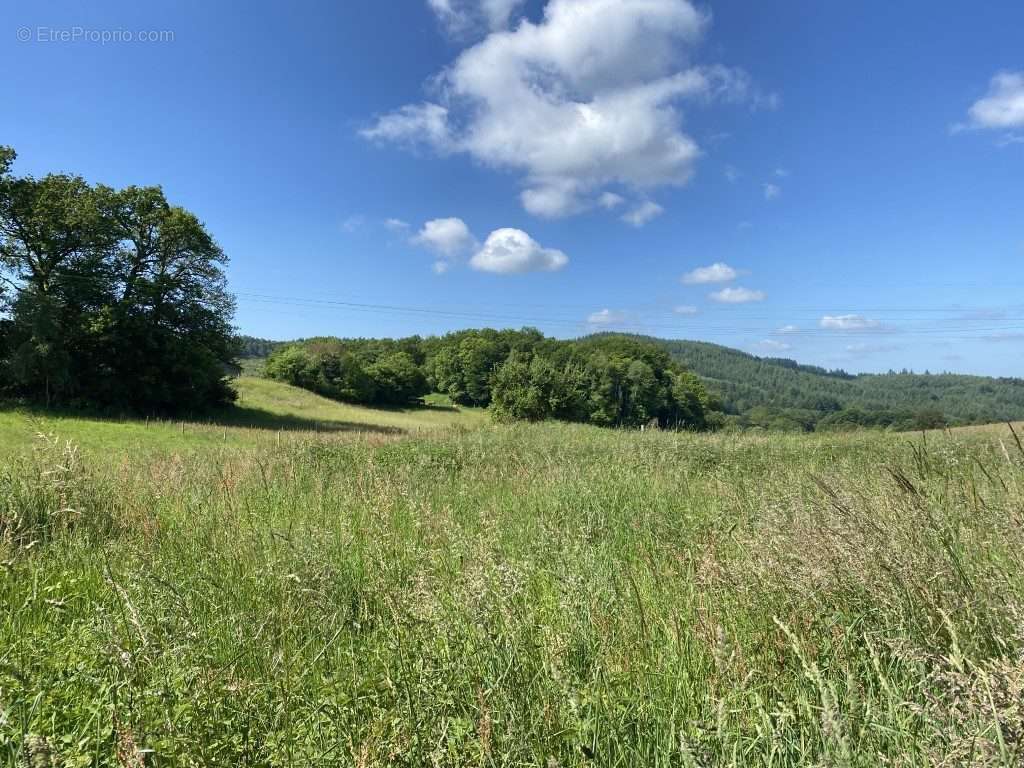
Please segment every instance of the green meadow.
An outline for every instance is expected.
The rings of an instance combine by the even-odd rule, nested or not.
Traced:
[[[243,377],[238,408],[203,423],[104,420],[16,411],[0,414],[0,764],[10,766],[841,766],[1019,765],[1024,747],[1024,605],[1024,448],[1007,425],[927,433],[717,434],[623,431],[568,424],[494,425],[482,411],[453,407],[439,399],[419,409],[379,410],[342,405],[278,383]]]

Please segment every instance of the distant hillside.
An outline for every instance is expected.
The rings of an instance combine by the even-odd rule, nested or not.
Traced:
[[[1024,418],[1024,379],[942,374],[887,373],[854,375],[841,370],[828,370],[780,358],[763,358],[712,343],[633,336],[663,347],[671,357],[704,379],[711,391],[719,396],[721,410],[728,416],[727,421],[739,426],[791,430],[840,429],[864,426],[911,429],[1020,420]],[[262,359],[289,342],[241,337],[247,371],[258,374]],[[438,340],[414,338],[407,341],[421,348],[421,355],[430,358]]]
[[[906,412],[937,411],[955,423],[975,423],[1024,419],[1024,379],[942,374],[889,373],[852,375],[842,371],[830,371],[812,366],[803,366],[789,359],[761,358],[733,349],[705,342],[650,339],[664,346],[674,358],[705,379],[722,397],[724,410],[731,414],[752,414],[755,419],[782,415],[799,421],[817,414],[816,420],[843,410],[857,409],[867,412]]]

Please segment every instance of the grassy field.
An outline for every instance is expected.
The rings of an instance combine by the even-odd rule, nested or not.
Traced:
[[[843,766],[1020,765],[1024,736],[1024,605],[1024,450],[1006,426],[922,435],[706,435],[618,432],[571,425],[493,426],[480,413],[437,408],[397,412],[349,408],[267,382],[242,379],[242,413],[213,424],[138,424],[6,414],[0,417],[4,460],[0,485],[0,765],[159,766]]]
[[[225,446],[232,452],[306,441],[313,437],[327,441],[409,436],[442,430],[477,427],[488,421],[487,414],[477,409],[452,407],[442,395],[428,397],[428,407],[384,410],[344,404],[321,397],[311,392],[270,380],[245,376],[234,381],[239,394],[236,407],[198,422],[185,420],[170,422],[81,417],[77,414],[59,415],[22,410],[0,411],[0,456],[22,453],[29,449],[38,433],[54,434],[71,441],[88,453],[97,452],[127,460],[135,460],[141,455],[154,456],[214,451]]]

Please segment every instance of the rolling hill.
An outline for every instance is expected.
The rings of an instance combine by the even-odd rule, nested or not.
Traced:
[[[893,372],[885,374],[855,374],[805,365],[785,358],[762,358],[738,350],[706,342],[634,336],[663,347],[677,361],[700,376],[720,398],[722,410],[738,425],[811,430],[821,425],[886,426],[914,427],[998,422],[1024,419],[1024,379],[948,374]],[[243,357],[248,358],[247,369],[259,370],[258,360],[286,342],[243,337]]]
[[[759,411],[808,411],[816,413],[831,413],[849,409],[872,411],[916,411],[933,408],[956,422],[972,423],[1016,420],[1024,417],[1024,379],[987,377],[953,374],[920,374],[905,372],[854,375],[800,364],[790,359],[757,357],[737,350],[705,342],[655,339],[651,342],[663,345],[675,359],[704,378],[722,398],[724,410],[731,414],[750,414]]]

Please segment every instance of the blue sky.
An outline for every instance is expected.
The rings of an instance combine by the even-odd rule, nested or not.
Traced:
[[[162,184],[172,200],[198,213],[228,253],[241,331],[267,337],[429,334],[467,326],[533,326],[562,337],[610,328],[713,341],[753,352],[861,372],[903,367],[1024,376],[1024,3],[688,2],[684,0],[416,0],[230,4],[187,1],[155,4],[75,1],[7,4],[0,13],[0,61],[6,74],[0,141],[17,149],[19,172],[70,171],[109,185]]]

